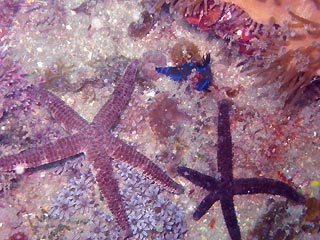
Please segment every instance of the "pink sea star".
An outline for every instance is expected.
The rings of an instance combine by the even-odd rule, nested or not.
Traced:
[[[183,192],[183,188],[166,175],[160,168],[146,157],[124,142],[111,134],[110,129],[118,119],[129,102],[134,87],[136,71],[139,63],[138,60],[133,60],[128,66],[122,78],[116,87],[112,95],[96,115],[91,123],[82,118],[82,117],[55,95],[40,87],[32,87],[29,91],[38,98],[38,100],[46,105],[54,118],[58,121],[62,123],[65,129],[73,134],[48,144],[26,150],[17,154],[6,156],[0,158],[0,171],[22,170],[28,168],[32,168],[61,160],[80,153],[84,153],[88,161],[92,164],[96,180],[100,190],[107,202],[110,210],[120,227],[124,237],[131,236],[131,231],[124,205],[119,190],[118,183],[113,173],[112,162],[113,159],[119,160],[125,162],[140,171],[145,175],[167,190],[174,193],[179,194]]]

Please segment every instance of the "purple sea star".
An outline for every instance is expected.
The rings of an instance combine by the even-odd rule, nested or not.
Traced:
[[[140,171],[146,176],[167,190],[180,195],[183,191],[182,186],[173,181],[170,177],[155,164],[146,157],[127,144],[123,141],[115,137],[110,133],[110,129],[116,122],[129,102],[134,87],[136,71],[139,63],[138,60],[133,60],[128,66],[122,78],[116,87],[112,95],[96,115],[91,123],[82,118],[82,117],[55,95],[40,87],[30,87],[29,92],[37,97],[40,102],[45,104],[52,115],[57,121],[61,122],[67,131],[72,133],[71,135],[57,140],[55,142],[23,151],[17,154],[6,156],[0,158],[0,171],[9,171],[14,170],[18,172],[24,169],[36,167],[57,161],[80,153],[84,153],[87,159],[93,166],[94,174],[100,190],[117,222],[121,229],[123,237],[127,237],[132,235],[123,201],[119,191],[118,183],[113,173],[112,162],[113,159],[119,160],[125,162]]]
[[[221,100],[219,104],[218,131],[218,150],[217,152],[218,170],[221,175],[220,179],[215,178],[186,167],[178,167],[178,173],[193,183],[209,191],[209,194],[203,199],[194,212],[193,217],[195,220],[199,220],[211,207],[216,201],[220,200],[222,211],[229,234],[232,240],[241,240],[241,235],[235,211],[233,197],[234,195],[253,194],[261,193],[279,195],[298,203],[305,203],[305,197],[287,184],[283,182],[267,178],[233,178],[232,165],[232,160],[233,156],[232,149],[232,141],[229,118],[229,111],[231,103],[227,100]]]

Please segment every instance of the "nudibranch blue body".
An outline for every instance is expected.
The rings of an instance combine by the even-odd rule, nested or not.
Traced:
[[[195,89],[199,91],[203,91],[204,90],[208,91],[208,88],[211,84],[213,80],[213,76],[211,70],[211,62],[210,55],[209,53],[204,57],[202,62],[187,62],[175,67],[158,67],[154,69],[159,73],[163,74],[171,78],[175,81],[179,81],[185,79],[187,79],[193,72],[197,77],[197,82],[195,86]]]

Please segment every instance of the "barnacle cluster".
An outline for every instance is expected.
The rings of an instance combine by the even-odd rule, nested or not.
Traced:
[[[57,219],[61,222],[63,222],[67,225],[78,224],[84,229],[78,238],[87,239],[105,239],[108,234],[110,227],[107,223],[112,221],[112,217],[110,213],[103,211],[97,201],[96,193],[94,190],[94,178],[87,163],[84,161],[84,157],[81,155],[75,159],[65,162],[63,165],[56,168],[56,173],[67,176],[68,180],[68,184],[64,187],[62,189],[57,197],[53,199],[48,213],[49,218],[53,219]],[[56,237],[59,236],[67,236],[67,239],[73,239],[73,230],[67,231],[62,228],[60,232],[55,232]]]
[[[118,163],[117,165],[119,174],[122,180],[125,180],[124,184],[125,186],[123,191],[122,189],[122,194],[127,205],[127,211],[130,223],[133,233],[137,239],[144,239],[148,238],[153,239],[183,239],[187,229],[183,208],[170,200],[166,195],[156,184],[154,184],[148,179],[144,177],[125,163]]]
[[[94,188],[94,179],[92,174],[82,156],[79,156],[76,160],[67,161],[61,166],[57,167],[56,173],[64,175],[69,179],[67,185],[63,187],[57,198],[53,199],[48,214],[50,219],[57,219],[66,226],[71,226],[76,225],[84,230],[76,239],[106,239],[108,236],[111,240],[120,238],[120,232],[112,216],[107,210],[103,209],[103,204]],[[157,185],[144,177],[125,163],[116,163],[119,180],[122,186],[121,193],[126,203],[126,210],[129,218],[129,222],[135,239],[144,239],[153,237],[155,239],[182,239],[186,230],[186,225],[182,208],[169,200]],[[65,239],[74,239],[76,232],[72,231],[78,227],[68,227],[60,230],[60,232],[55,232],[55,236],[65,237]]]

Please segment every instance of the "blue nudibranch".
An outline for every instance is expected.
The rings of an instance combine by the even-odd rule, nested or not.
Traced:
[[[200,77],[195,87],[196,90],[200,91],[204,90],[208,91],[208,87],[210,86],[213,79],[213,77],[210,66],[210,55],[208,52],[201,63],[192,61],[188,63],[188,62],[184,63],[179,66],[173,67],[158,67],[154,69],[159,73],[163,74],[171,78],[175,81],[180,81],[178,80],[186,79],[189,75],[195,71],[195,72],[199,73]]]

